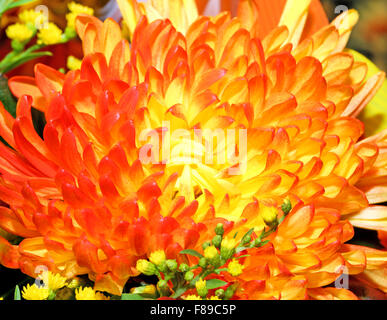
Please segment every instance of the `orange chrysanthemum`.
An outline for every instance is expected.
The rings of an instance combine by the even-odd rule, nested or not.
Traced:
[[[8,232],[22,236],[24,240],[16,247],[1,239],[0,262],[9,267],[21,268],[27,274],[34,275],[34,266],[42,264],[68,277],[87,273],[95,283],[95,290],[119,294],[128,278],[137,274],[134,263],[157,249],[164,249],[169,257],[175,257],[182,248],[193,248],[209,238],[208,234],[218,222],[225,222],[226,232],[243,232],[253,227],[257,233],[266,226],[262,213],[269,207],[278,207],[289,198],[294,208],[264,246],[250,250],[248,257],[242,259],[244,272],[237,277],[222,275],[231,282],[236,280],[241,284],[236,296],[253,299],[352,299],[357,297],[346,289],[322,288],[332,283],[345,271],[387,293],[387,252],[354,245],[344,244],[354,236],[353,226],[387,232],[387,209],[374,204],[386,201],[386,132],[362,141],[363,124],[355,118],[371,99],[385,78],[383,72],[364,82],[368,67],[343,51],[358,14],[352,10],[343,24],[341,18],[328,25],[308,20],[321,10],[318,1],[299,1],[295,11],[294,1],[275,1],[279,14],[273,15],[273,21],[261,22],[267,1],[240,1],[236,17],[232,18],[229,11],[213,17],[199,16],[194,1],[176,1],[176,8],[166,11],[165,1],[152,1],[153,9],[146,10],[133,1],[119,1],[127,19],[134,19],[131,44],[122,39],[120,27],[110,18],[103,23],[96,18],[85,16],[77,18],[77,31],[82,40],[85,57],[81,69],[64,74],[43,65],[36,65],[35,78],[17,77],[10,80],[10,88],[20,99],[15,120],[1,107],[0,133],[10,146],[0,145],[0,199],[8,204],[0,209],[0,226]],[[171,130],[244,129],[248,133],[244,174],[233,175],[227,170],[241,164],[237,162],[209,163],[197,161],[200,146],[184,149],[190,139],[173,139],[172,144],[183,158],[146,164],[139,159],[145,143],[140,136],[144,130],[154,129],[162,136],[167,120]],[[34,131],[30,113],[31,105],[44,112],[47,122],[42,140]],[[236,142],[236,154],[244,147]]]

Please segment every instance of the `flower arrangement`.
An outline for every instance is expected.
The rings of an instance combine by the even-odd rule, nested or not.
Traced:
[[[384,297],[387,292],[387,212],[386,165],[387,130],[364,135],[364,123],[356,117],[372,102],[385,80],[385,73],[378,70],[371,75],[372,62],[345,47],[359,16],[355,10],[349,10],[329,23],[318,0],[258,0],[221,1],[221,10],[210,16],[211,4],[206,1],[117,0],[124,21],[101,20],[93,16],[93,10],[80,4],[70,3],[65,32],[50,22],[45,29],[37,30],[27,22],[38,17],[31,11],[21,12],[18,23],[8,27],[5,34],[12,39],[14,51],[1,62],[3,72],[37,55],[50,54],[39,50],[47,45],[80,37],[84,55],[81,61],[69,55],[68,64],[59,70],[43,64],[35,64],[35,77],[20,75],[8,80],[9,91],[17,98],[16,108],[0,97],[0,199],[0,264],[7,268],[18,269],[29,278],[12,288],[14,300],[119,300],[164,299],[206,300],[311,299],[333,300],[366,298],[340,283],[345,277],[355,279]],[[377,231],[379,239],[376,247],[352,242],[361,228]],[[41,114],[41,133],[31,114],[32,110]],[[29,41],[37,35],[37,44],[27,49]]]

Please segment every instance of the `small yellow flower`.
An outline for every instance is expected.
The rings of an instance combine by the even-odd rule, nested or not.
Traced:
[[[185,297],[184,300],[202,300],[202,298],[196,295],[189,295]]]
[[[93,288],[89,287],[80,287],[75,290],[75,294],[76,300],[109,300],[110,298],[99,292],[95,292]]]
[[[218,251],[215,246],[210,246],[206,248],[205,247],[204,254],[205,258],[209,259],[213,259],[214,258],[218,255]]]
[[[96,300],[95,295],[95,291],[90,287],[80,287],[75,290],[75,294],[76,300]]]
[[[136,269],[141,273],[142,273],[146,275],[153,275],[156,273],[156,269],[155,265],[144,259],[139,259],[136,264]]]
[[[150,254],[149,260],[156,265],[160,265],[162,263],[166,260],[166,256],[164,251],[162,250],[158,250],[153,252]]]
[[[20,21],[26,24],[31,24],[35,25],[39,24],[39,25],[43,23],[44,21],[44,17],[42,13],[31,9],[32,10],[25,10],[20,13],[19,14],[18,16]]]
[[[46,28],[40,29],[39,33],[38,34],[38,44],[51,45],[61,42],[62,38],[62,31],[58,26],[51,22],[48,24]]]
[[[24,24],[18,23],[11,25],[6,29],[6,34],[9,39],[14,40],[21,42],[24,42],[32,38],[33,34],[34,34],[33,31]]]
[[[156,293],[156,287],[153,285],[147,285],[146,287],[145,285],[145,289],[144,287],[143,293],[153,295]]]
[[[28,285],[24,287],[22,291],[22,297],[26,300],[45,300],[48,298],[49,294],[49,289],[44,287],[39,287],[35,284],[34,283],[31,287],[30,284],[26,284]]]
[[[229,263],[228,268],[228,272],[233,276],[238,276],[242,274],[244,266],[240,264],[237,260],[233,260]]]
[[[204,297],[207,295],[208,291],[206,281],[207,280],[199,279],[195,284],[196,289],[199,296]]]
[[[44,284],[47,288],[53,291],[56,291],[61,288],[65,286],[67,279],[59,274],[53,274],[52,272],[48,271],[48,272],[43,274],[42,277]]]
[[[93,15],[94,13],[94,9],[91,8],[75,2],[72,2],[68,4],[68,7],[71,12],[79,14],[84,14]]]
[[[92,8],[73,2],[71,2],[68,6],[68,7],[71,12],[66,15],[67,22],[67,26],[70,28],[75,29],[75,23],[76,17],[80,14],[94,15],[94,11]]]
[[[203,290],[201,289],[206,288],[206,280],[200,279],[196,282],[195,286],[197,290]]]
[[[270,226],[276,223],[277,221],[278,214],[278,210],[277,208],[272,206],[268,207],[269,206],[265,206],[262,208],[261,215],[266,225]]]
[[[207,300],[223,300],[221,299],[217,296],[212,296]]]
[[[67,60],[67,68],[70,70],[77,70],[81,69],[82,61],[73,56],[69,56]]]

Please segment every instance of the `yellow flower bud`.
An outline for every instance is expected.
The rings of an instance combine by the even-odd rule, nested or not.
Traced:
[[[164,251],[162,250],[159,250],[152,252],[149,257],[149,260],[157,266],[161,264],[166,260],[166,256]]]
[[[195,283],[195,285],[196,289],[199,296],[204,297],[208,294],[208,288],[207,290],[206,280],[200,279]]]
[[[223,258],[227,260],[228,259],[234,254],[234,250],[237,244],[237,243],[236,239],[232,238],[224,238],[222,242],[220,251]]]
[[[222,242],[222,248],[228,249],[229,250],[234,249],[237,244],[237,240],[234,238],[225,238]]]
[[[275,225],[277,222],[278,213],[278,209],[276,207],[270,206],[272,207],[264,206],[261,211],[261,215],[266,225],[271,226]]]
[[[204,254],[205,258],[209,259],[209,260],[213,259],[218,255],[218,251],[215,246],[211,246],[207,247],[204,251]]]
[[[137,261],[136,268],[139,272],[144,274],[147,275],[153,275],[156,273],[156,269],[155,265],[148,261],[143,259],[140,259]]]
[[[81,69],[82,61],[78,59],[73,56],[69,56],[67,60],[67,68],[70,70],[77,70]]]
[[[152,295],[156,294],[156,287],[153,285],[148,285],[143,289],[143,293],[146,294]]]

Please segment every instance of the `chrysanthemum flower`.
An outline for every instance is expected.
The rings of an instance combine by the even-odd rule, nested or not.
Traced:
[[[81,68],[64,75],[47,66],[36,65],[35,78],[18,77],[10,80],[10,87],[19,98],[16,120],[1,107],[0,134],[12,148],[0,144],[0,199],[9,205],[0,209],[0,227],[25,239],[16,247],[1,239],[1,262],[33,276],[35,265],[43,264],[67,277],[87,273],[95,283],[95,289],[119,295],[128,278],[139,273],[135,268],[137,259],[145,259],[155,250],[164,250],[168,259],[175,258],[180,250],[195,247],[209,238],[207,231],[224,221],[226,234],[232,229],[240,235],[253,226],[258,234],[266,225],[261,213],[268,208],[278,208],[288,198],[294,207],[265,246],[249,250],[249,256],[239,260],[244,268],[238,279],[240,287],[236,293],[239,297],[252,299],[357,298],[349,290],[328,287],[345,271],[386,292],[387,251],[345,244],[354,234],[354,226],[387,232],[385,207],[375,205],[387,200],[386,183],[386,159],[387,132],[362,140],[363,125],[356,117],[372,98],[384,79],[384,74],[380,73],[366,81],[367,66],[343,51],[358,14],[350,10],[346,20],[339,18],[330,25],[313,18],[322,13],[318,1],[263,1],[240,0],[237,17],[232,18],[229,11],[213,17],[197,16],[194,2],[176,1],[176,10],[164,16],[165,1],[151,1],[161,15],[154,18],[151,10],[137,11],[138,3],[119,1],[129,24],[136,24],[130,44],[122,39],[120,27],[109,18],[103,23],[92,17],[78,17],[76,25],[85,53]],[[167,129],[192,131],[199,129],[245,129],[247,133],[246,160],[237,162],[209,163],[197,161],[197,155],[203,154],[201,144],[188,148],[189,139],[175,139],[171,143],[177,151],[171,161],[151,163],[140,162],[141,151],[148,144],[139,137],[144,130],[154,129],[161,135]],[[42,140],[34,131],[30,111],[31,105],[45,113],[47,123]],[[229,171],[242,163],[246,169],[241,175],[231,175]],[[243,148],[242,143],[236,143],[235,154]],[[224,274],[229,281],[235,281],[234,277]],[[270,2],[271,13],[265,11]],[[162,127],[168,120],[170,128]]]

